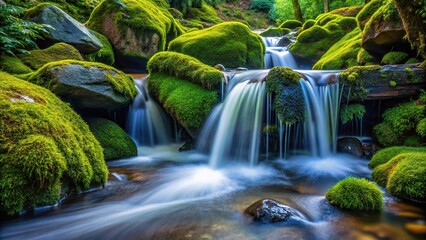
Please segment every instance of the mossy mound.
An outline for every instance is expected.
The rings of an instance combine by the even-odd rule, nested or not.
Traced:
[[[272,95],[273,99],[273,107],[282,123],[289,124],[293,124],[299,121],[304,120],[305,116],[305,104],[301,87],[299,82],[302,76],[298,73],[289,68],[279,67],[275,67],[270,70],[268,75],[266,79],[266,88],[268,93]]]
[[[392,159],[394,157],[400,154],[405,153],[422,152],[426,153],[426,148],[408,147],[404,147],[398,146],[396,147],[390,147],[382,149],[375,154],[373,156],[368,165],[369,167],[373,169],[382,164],[386,163]]]
[[[220,91],[221,82],[224,76],[222,72],[217,69],[204,64],[195,58],[190,56],[175,52],[160,52],[153,56],[148,63],[149,74],[156,73],[162,73],[168,75],[191,82],[209,90],[213,90]]]
[[[53,204],[58,201],[61,191],[78,191],[105,184],[108,172],[104,159],[101,146],[90,131],[86,123],[66,104],[61,101],[48,90],[0,72],[0,133],[0,169],[2,173],[0,177],[0,212],[10,215],[14,215],[25,209],[36,206]]]
[[[27,54],[22,54],[18,56],[21,61],[34,70],[37,70],[43,66],[48,63],[53,62],[64,60],[83,60],[83,59],[78,50],[72,46],[68,44],[64,43],[57,43],[48,48],[44,49],[36,50],[32,50]]]
[[[404,63],[407,64],[411,64],[420,63],[421,61],[419,59],[415,58],[410,58]]]
[[[0,70],[11,74],[24,74],[31,73],[32,69],[28,66],[23,63],[19,58],[10,56],[8,55],[4,54],[0,55]]]
[[[361,32],[359,28],[355,28],[353,31],[347,34],[330,48],[318,61],[314,64],[313,69],[323,70],[346,69],[346,68],[358,65],[357,62],[357,55],[361,48]]]
[[[306,30],[315,25],[316,23],[316,21],[312,19],[308,19],[310,20],[305,21],[302,27],[302,30]]]
[[[356,18],[358,25],[361,30],[363,30],[366,24],[370,19],[373,14],[383,5],[383,0],[372,0],[364,6],[361,11],[357,14]]]
[[[115,123],[109,120],[101,118],[89,118],[87,122],[91,131],[102,146],[105,160],[112,160],[116,159],[129,157],[137,155],[137,149],[136,145],[132,139],[127,134],[122,128]]]
[[[406,137],[405,137],[403,145],[405,146],[412,147],[423,147],[421,146],[425,145],[421,137],[415,134],[411,135],[410,135]]]
[[[371,54],[366,50],[364,48],[360,48],[360,49],[357,55],[357,63],[360,65],[372,65],[379,64],[379,60],[374,56]]]
[[[209,91],[200,86],[185,80],[172,76],[161,73],[151,73],[149,74],[148,86],[150,94],[157,99],[168,113],[172,116],[184,127],[191,132],[197,132],[201,127],[205,119],[209,114],[214,105],[219,101],[217,92]]]
[[[259,68],[263,67],[265,48],[262,40],[260,36],[250,31],[250,30],[245,24],[234,22],[225,22],[206,29],[190,32],[180,36],[172,41],[169,46],[169,50],[178,52],[195,57],[205,64],[213,66],[217,64],[222,64],[227,67],[238,67]]]
[[[316,18],[316,24],[308,29],[304,30],[298,35],[297,40],[291,47],[290,50],[296,56],[312,62],[318,61],[324,53],[325,53],[336,43],[343,37],[354,29],[357,25],[355,18],[351,17],[344,17],[340,15],[327,13],[328,14],[322,14]]]
[[[279,28],[283,28],[294,29],[300,27],[302,27],[302,23],[300,21],[296,20],[287,20],[283,22],[279,27]]]
[[[426,157],[426,153],[422,151],[423,152],[414,152],[402,153],[397,155],[387,162],[376,167],[373,171],[372,176],[375,181],[379,184],[386,187],[389,193],[395,196],[407,199],[411,199],[423,201],[426,199],[426,163],[424,160]]]
[[[426,118],[423,118],[423,119],[419,121],[416,127],[416,133],[420,136],[424,138],[426,138]]]
[[[381,61],[381,64],[385,65],[394,64],[399,64],[403,63],[407,60],[409,55],[406,53],[405,52],[393,51],[394,52],[389,52],[384,55]]]
[[[108,39],[103,35],[99,33],[92,31],[91,31],[101,42],[103,46],[100,50],[94,53],[90,54],[84,56],[88,61],[99,62],[109,65],[113,65],[115,61],[114,56],[114,54],[112,46]]]
[[[260,36],[265,37],[280,37],[285,35],[289,33],[290,31],[290,29],[286,28],[268,28],[259,34]]]
[[[366,179],[362,179],[351,177],[345,179],[340,181],[329,190],[326,194],[326,198],[331,204],[343,209],[351,210],[366,211],[380,211],[383,207],[383,198],[382,193],[377,185],[373,182],[369,181]]]
[[[204,26],[210,26],[214,24],[218,24],[223,22],[218,16],[214,8],[208,4],[203,1],[201,5],[201,7],[197,8],[193,7],[188,9],[188,10],[185,15],[185,18],[190,20],[188,21],[196,22]]]

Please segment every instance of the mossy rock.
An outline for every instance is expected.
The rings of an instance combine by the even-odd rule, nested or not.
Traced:
[[[204,64],[195,58],[190,56],[175,52],[160,52],[153,56],[148,63],[149,74],[160,73],[176,77],[177,78],[185,80],[198,85],[208,90],[214,90],[220,92],[221,84],[224,77],[223,73],[217,69],[210,66]]]
[[[178,36],[184,31],[178,20],[174,19],[168,10],[168,4],[163,0],[154,1],[154,0],[141,1],[137,0],[120,0],[119,4],[115,1],[104,1],[95,8],[86,24],[89,28],[106,36],[114,48],[116,56],[116,63],[120,68],[133,63],[134,68],[144,69],[147,60],[157,52],[165,50],[169,41]]]
[[[16,215],[21,211],[31,207],[54,204],[59,200],[61,190],[74,191],[78,192],[96,186],[104,185],[107,179],[108,171],[105,164],[101,146],[90,131],[86,123],[66,104],[61,101],[49,91],[43,88],[16,78],[0,71],[0,133],[0,169],[2,173],[0,177],[0,212],[10,215]]]
[[[379,60],[373,55],[363,48],[360,48],[360,49],[357,55],[357,63],[360,65],[375,65],[379,64]]]
[[[422,152],[412,152],[402,153],[397,155],[387,162],[376,167],[373,171],[372,175],[373,179],[381,185],[386,187],[389,193],[400,198],[411,199],[423,201],[426,199],[426,162],[423,160],[426,158],[426,154],[423,150]]]
[[[346,35],[331,47],[318,61],[314,64],[313,69],[325,70],[344,69],[357,65],[357,55],[361,48],[361,32],[359,28],[355,28],[354,30]]]
[[[37,70],[46,64],[52,62],[64,60],[83,60],[83,59],[78,50],[72,46],[68,44],[64,43],[57,43],[45,49],[36,50],[32,50],[27,54],[22,54],[18,55],[19,59],[28,66],[32,68],[33,70]]]
[[[404,146],[413,147],[423,147],[421,146],[425,145],[421,137],[415,134],[407,136],[404,140]]]
[[[302,23],[300,21],[296,20],[287,20],[285,21],[278,27],[281,28],[294,29],[300,27],[302,27]]]
[[[103,63],[109,65],[113,65],[115,61],[113,49],[111,44],[107,38],[103,35],[94,31],[90,32],[95,35],[101,42],[103,46],[100,50],[94,53],[90,54],[84,56],[86,60],[94,62],[98,62]]]
[[[312,19],[308,19],[310,20],[305,21],[302,27],[302,30],[306,30],[315,25],[316,23],[316,21]]]
[[[368,165],[371,169],[373,169],[382,164],[386,163],[392,159],[394,157],[400,154],[405,153],[422,152],[426,153],[426,148],[409,147],[405,147],[397,146],[395,147],[390,147],[382,149],[375,154],[373,156]]]
[[[364,211],[379,211],[383,209],[383,197],[379,187],[375,183],[370,181],[366,179],[362,179],[351,177],[349,177],[340,181],[329,190],[326,194],[326,198],[331,204],[343,209],[349,210]]]
[[[385,65],[394,64],[399,64],[403,63],[407,60],[409,56],[407,53],[403,52],[395,51],[391,51],[393,52],[389,52],[384,55],[381,61],[381,64]]]
[[[105,160],[111,160],[129,157],[136,156],[137,154],[137,148],[135,143],[125,131],[119,126],[115,123],[109,120],[101,118],[90,118],[86,120],[88,124],[91,131],[102,146]]]
[[[297,122],[305,120],[305,104],[303,95],[301,87],[299,82],[302,77],[303,76],[289,68],[279,67],[275,67],[270,70],[266,79],[266,88],[267,92],[273,96],[273,107],[282,123],[289,124],[293,124]]]
[[[356,17],[359,13],[364,7],[364,5],[360,5],[362,6],[355,6],[339,8],[334,10],[329,13],[333,14],[337,14],[342,16],[351,17]]]
[[[159,102],[169,114],[175,118],[189,133],[193,133],[194,137],[201,127],[204,121],[207,117],[214,106],[219,100],[217,92],[207,90],[198,85],[182,79],[161,73],[150,73],[148,81],[148,87],[150,94],[159,101]]]
[[[133,81],[132,77],[110,66],[99,63],[71,60],[62,60],[64,61],[52,62],[45,65],[28,78],[28,81],[44,87],[50,90],[64,100],[69,102],[76,108],[90,108],[111,110],[128,105],[133,98],[137,95],[137,90]]]
[[[28,66],[23,63],[19,58],[11,56],[5,54],[1,54],[3,55],[0,55],[0,70],[11,74],[27,74],[32,72],[32,69]]]
[[[268,28],[260,33],[259,35],[263,37],[281,37],[289,33],[290,33],[290,29],[286,28]]]
[[[201,23],[201,25],[206,26],[211,26],[215,24],[218,24],[223,22],[221,18],[219,18],[214,8],[208,4],[203,1],[200,8],[193,7],[188,9],[185,15],[185,18],[190,20],[193,21],[195,20]]]
[[[240,67],[257,68],[261,68],[263,67],[265,48],[261,37],[258,35],[250,31],[248,27],[241,23],[233,22],[225,22],[206,29],[190,32],[180,36],[172,41],[169,46],[169,51],[174,51],[195,57],[205,64],[212,66],[220,64],[230,68]]]
[[[422,62],[418,59],[416,58],[410,58],[404,63],[407,64],[414,64]]]
[[[419,121],[416,127],[416,133],[423,138],[426,138],[426,118],[423,118],[423,119]]]
[[[383,5],[383,0],[372,0],[364,6],[361,11],[357,14],[356,18],[358,25],[361,30],[363,30],[366,24],[370,19],[373,14]]]

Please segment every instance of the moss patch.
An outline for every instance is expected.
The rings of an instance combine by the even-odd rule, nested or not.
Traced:
[[[302,27],[302,30],[306,30],[315,25],[316,23],[316,21],[312,19],[308,19],[310,20],[305,21]]]
[[[195,130],[199,129],[213,107],[218,101],[218,95],[216,92],[207,90],[198,85],[192,83],[178,78],[160,73],[151,73],[149,76],[148,87],[151,94],[161,103],[165,110],[179,122],[183,126],[188,129]]]
[[[343,209],[351,210],[368,211],[380,211],[383,207],[383,197],[381,192],[378,186],[373,182],[369,181],[366,179],[362,179],[351,177],[345,179],[340,181],[334,186],[326,193],[326,198],[331,204]]]
[[[14,215],[21,211],[30,207],[55,203],[59,200],[60,189],[78,191],[105,184],[108,172],[105,164],[101,146],[93,135],[84,121],[66,104],[62,102],[54,95],[45,89],[13,77],[0,71],[0,133],[0,169],[2,173],[0,179],[0,211],[9,215]]]
[[[169,50],[183,53],[195,57],[205,64],[213,66],[220,63],[227,67],[238,67],[259,68],[263,67],[265,48],[262,40],[260,36],[250,31],[248,27],[243,24],[235,22],[227,22],[205,29],[184,34],[172,41],[169,46]]]
[[[398,64],[403,63],[407,60],[409,55],[407,53],[403,52],[399,52],[395,51],[396,52],[389,52],[384,55],[382,59],[381,64],[387,65],[392,64]]]
[[[214,8],[203,1],[200,8],[189,8],[186,14],[185,13],[185,18],[189,19],[191,21],[195,21],[203,23],[207,23],[208,24],[203,24],[201,25],[218,24],[223,22],[218,16]]]
[[[90,54],[84,56],[86,60],[96,62],[100,62],[109,65],[113,65],[115,61],[114,56],[114,54],[112,46],[108,39],[103,35],[94,31],[90,32],[95,35],[101,42],[103,46],[100,50],[94,53]]]
[[[160,52],[153,56],[148,63],[148,67],[150,74],[155,73],[162,73],[168,75],[191,82],[209,90],[215,90],[219,92],[222,80],[224,76],[222,72],[214,68],[204,64],[195,58],[190,56],[179,53],[173,52]]]
[[[283,28],[294,29],[300,27],[302,27],[302,23],[300,21],[296,20],[287,20],[283,22],[279,27],[279,28]]]
[[[65,60],[83,60],[83,59],[78,50],[72,46],[68,44],[64,43],[57,43],[46,49],[36,50],[31,50],[29,54],[22,54],[18,56],[21,61],[32,68],[32,69],[36,70],[40,68],[44,65],[50,62]]]
[[[110,160],[129,157],[137,155],[137,149],[135,144],[133,141],[122,128],[115,123],[109,120],[100,118],[91,118],[86,120],[91,131],[102,146],[105,160]]]
[[[23,63],[19,58],[10,56],[3,54],[5,55],[0,55],[0,70],[3,71],[7,72],[11,74],[24,74],[31,73],[32,69]]]
[[[360,48],[360,49],[357,55],[357,63],[360,65],[374,65],[379,63],[379,61],[376,57],[371,54],[366,50],[364,48]]]
[[[403,153],[422,152],[426,153],[426,148],[407,147],[403,147],[397,146],[399,147],[390,147],[382,149],[375,154],[370,161],[368,165],[369,167],[373,169],[380,165],[385,163],[392,159],[394,157],[398,155]]]
[[[357,14],[356,19],[359,27],[362,31],[364,29],[365,25],[370,19],[373,14],[383,5],[383,0],[373,0],[364,6],[364,8]]]
[[[280,37],[285,35],[289,33],[290,31],[290,29],[286,28],[269,28],[260,33],[260,36],[265,37]]]

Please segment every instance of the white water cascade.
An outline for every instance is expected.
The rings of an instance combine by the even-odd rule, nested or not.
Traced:
[[[139,92],[130,107],[126,127],[127,131],[135,142],[137,146],[150,146],[167,144],[171,142],[170,135],[171,137],[169,124],[165,115],[161,108],[150,97],[146,88],[146,78],[143,79],[135,81],[137,88]]]
[[[265,68],[269,69],[276,66],[281,66],[290,68],[295,69],[299,69],[299,67],[296,62],[293,56],[288,50],[289,45],[283,46],[278,46],[279,42],[280,42],[281,38],[273,37],[263,37],[263,40],[265,44],[266,48],[265,56],[264,58],[264,62]]]

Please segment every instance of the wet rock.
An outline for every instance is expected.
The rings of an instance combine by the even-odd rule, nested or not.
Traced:
[[[418,222],[410,223],[405,224],[405,228],[411,233],[417,235],[426,235],[426,225],[425,221],[416,221]]]
[[[284,204],[272,199],[261,199],[250,206],[245,210],[245,214],[252,216],[254,221],[259,221],[265,223],[270,223],[277,222],[288,221],[295,218],[300,218],[300,214],[292,208],[285,205]]]
[[[248,69],[244,67],[239,67],[235,70],[240,71],[248,71]]]
[[[94,35],[82,24],[54,5],[52,4],[46,4],[35,8],[26,13],[26,17],[31,21],[42,24],[47,24],[53,27],[46,30],[50,33],[39,43],[44,47],[47,47],[59,42],[65,42],[75,47],[82,53],[86,53],[86,54],[95,52],[101,49],[103,45],[98,38]]]
[[[356,137],[343,137],[337,140],[337,149],[339,152],[343,152],[348,153],[355,156],[360,157],[364,156],[364,153],[361,141]]]
[[[213,67],[215,68],[222,71],[225,71],[227,69],[223,66],[225,65],[219,64],[217,64]]]
[[[276,45],[278,46],[276,47],[284,47],[288,46],[291,42],[291,41],[287,36],[286,38],[285,36],[281,38]]]

